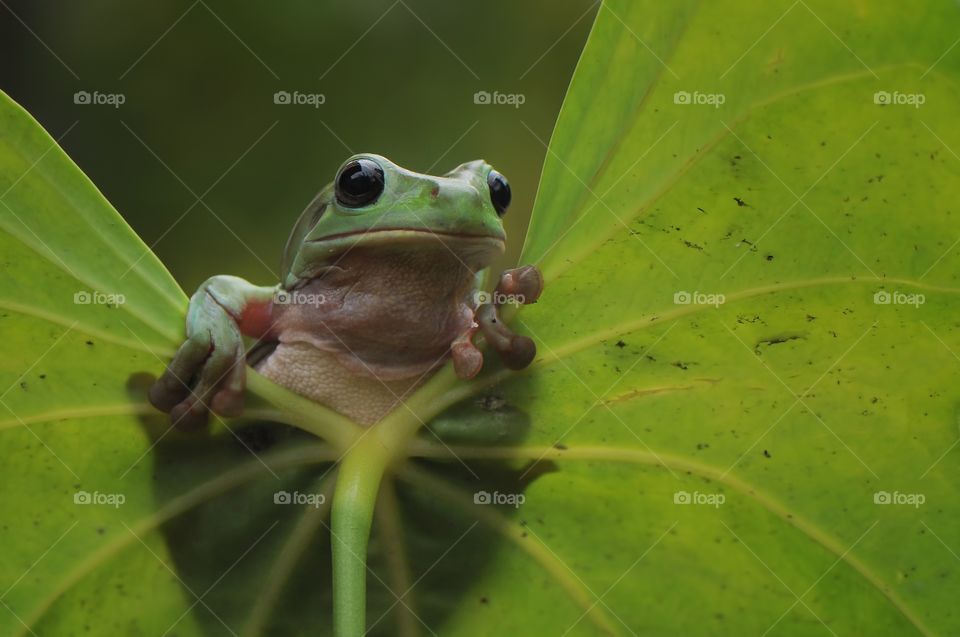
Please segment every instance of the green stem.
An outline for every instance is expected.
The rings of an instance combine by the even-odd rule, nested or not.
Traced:
[[[366,607],[367,549],[375,504],[380,483],[389,461],[389,455],[376,435],[364,435],[342,460],[333,500],[331,524],[333,580],[334,637],[363,637],[366,629]]]

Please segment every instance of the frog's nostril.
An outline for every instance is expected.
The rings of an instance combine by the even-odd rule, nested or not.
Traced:
[[[439,186],[435,186],[431,191],[430,194],[432,198],[437,198],[439,195]]]

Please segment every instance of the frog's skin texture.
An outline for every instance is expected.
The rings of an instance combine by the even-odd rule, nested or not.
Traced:
[[[321,191],[300,217],[289,238],[283,258],[283,281],[275,287],[258,287],[236,277],[222,275],[209,278],[191,298],[186,320],[186,340],[150,392],[150,401],[180,427],[191,428],[206,424],[210,410],[226,417],[242,413],[246,355],[243,336],[259,341],[248,361],[262,374],[290,390],[333,408],[361,424],[375,424],[451,357],[458,377],[473,378],[483,366],[483,355],[471,340],[479,330],[507,367],[520,370],[533,360],[536,349],[531,339],[514,333],[498,318],[501,303],[535,303],[543,288],[542,275],[531,265],[503,272],[492,295],[477,294],[481,272],[504,250],[505,236],[501,219],[509,202],[509,187],[503,177],[482,160],[467,163],[440,177],[407,171],[379,155],[364,154],[351,157],[341,168],[334,182]]]

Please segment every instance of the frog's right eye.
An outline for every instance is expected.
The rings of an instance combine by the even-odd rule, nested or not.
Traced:
[[[335,193],[338,202],[345,207],[354,208],[362,207],[370,204],[377,200],[384,190],[384,174],[382,168],[373,160],[363,158],[350,161],[341,169],[336,179]]]
[[[511,201],[511,190],[509,184],[504,176],[496,170],[491,170],[487,178],[491,201],[499,217],[503,217]]]

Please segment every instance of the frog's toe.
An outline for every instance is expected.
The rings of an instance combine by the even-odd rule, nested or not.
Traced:
[[[511,369],[523,369],[531,363],[536,355],[536,346],[532,339],[515,333],[498,317],[496,308],[492,305],[487,304],[480,307],[476,315],[476,320],[487,342],[499,355],[505,366]]]
[[[148,396],[151,403],[158,409],[165,412],[170,412],[177,405],[183,402],[190,394],[189,384],[191,380],[201,368],[210,351],[210,341],[207,335],[195,335],[184,342],[178,350],[175,356],[159,379],[155,382],[149,391]]]
[[[220,416],[231,417],[239,416],[242,412],[244,405],[244,392],[246,376],[245,358],[241,347],[239,347],[237,357],[224,380],[219,385],[212,397],[211,407],[214,412]]]
[[[483,361],[483,355],[471,341],[469,337],[460,338],[451,345],[451,355],[456,375],[462,379],[469,379],[474,377],[478,374],[482,367]]]
[[[498,352],[505,366],[511,369],[516,370],[524,369],[531,364],[536,356],[536,346],[533,340],[528,337],[520,335],[513,335],[510,342],[510,347],[506,350],[502,350]]]
[[[190,396],[185,400],[173,407],[170,411],[170,419],[173,426],[183,431],[194,431],[202,428],[207,424],[209,416],[209,410],[201,403]]]
[[[244,407],[244,396],[243,392],[236,392],[228,389],[224,389],[219,391],[214,395],[211,406],[213,412],[220,416],[227,417],[236,417],[241,415]]]
[[[194,402],[202,404],[208,410],[212,405],[215,394],[222,389],[230,391],[237,391],[237,386],[242,387],[242,376],[237,380],[242,371],[236,369],[244,364],[242,352],[236,344],[216,346],[211,352],[201,371],[196,387],[193,389],[191,398]]]
[[[543,291],[544,285],[543,275],[536,266],[529,265],[518,268],[506,270],[502,273],[496,289],[497,296],[502,297],[506,296],[517,299],[518,303],[525,304],[535,303]]]

